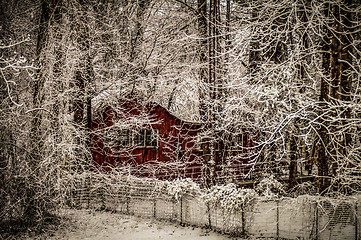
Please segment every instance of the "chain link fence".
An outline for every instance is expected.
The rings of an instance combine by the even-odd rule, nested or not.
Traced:
[[[88,172],[68,178],[68,191],[66,204],[71,207],[111,211],[115,213],[121,213],[164,220],[201,227],[208,227],[220,232],[231,234],[235,236],[246,236],[260,238],[291,239],[316,239],[320,240],[327,239],[350,239],[354,240],[361,239],[361,206],[361,195],[335,199],[305,195],[294,198],[277,198],[267,199],[260,197],[255,198],[240,209],[233,211],[226,210],[220,206],[214,207],[204,201],[203,195],[207,190],[194,188],[195,183],[189,182],[182,185],[182,181],[172,182],[112,174],[100,174]]]

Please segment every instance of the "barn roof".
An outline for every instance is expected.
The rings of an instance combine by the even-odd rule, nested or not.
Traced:
[[[127,89],[107,89],[92,98],[92,118],[94,118],[100,114],[106,107],[116,107],[120,105],[124,100],[129,101],[134,100],[139,103],[143,105],[152,104],[158,105],[177,118],[185,122],[195,124],[199,124],[199,116],[198,109],[189,109],[188,114],[182,114],[182,111],[172,111],[168,109],[162,103],[159,98],[151,98],[153,99],[148,98],[142,93],[138,91],[134,91],[132,92]]]

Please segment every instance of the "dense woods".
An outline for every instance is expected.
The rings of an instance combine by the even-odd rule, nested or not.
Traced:
[[[8,0],[0,3],[0,186],[0,219],[7,222],[23,219],[28,224],[41,224],[49,217],[52,209],[66,202],[66,187],[62,180],[92,168],[91,145],[91,120],[95,115],[92,100],[106,91],[140,96],[145,102],[157,102],[181,118],[203,124],[201,147],[207,172],[206,185],[218,183],[213,177],[215,167],[214,152],[225,148],[245,132],[255,141],[252,150],[251,171],[243,178],[255,180],[264,176],[276,175],[287,180],[289,193],[351,194],[360,190],[361,164],[361,122],[361,92],[359,87],[361,78],[361,2],[357,0],[314,1],[310,0],[131,0],[60,0],[24,1]],[[221,168],[226,166],[233,156],[222,156]],[[299,180],[306,175],[312,180],[304,182]],[[117,101],[109,97],[109,105]],[[220,141],[226,144],[218,146]]]

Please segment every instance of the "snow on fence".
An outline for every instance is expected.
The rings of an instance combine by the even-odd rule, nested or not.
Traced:
[[[231,188],[218,192],[214,195],[207,193],[190,180],[182,180],[170,182],[151,179],[143,179],[105,174],[86,173],[72,178],[67,184],[69,191],[67,204],[73,207],[106,210],[144,217],[149,217],[202,227],[207,227],[237,236],[247,236],[261,238],[294,239],[350,239],[354,240],[361,239],[361,196],[350,197],[346,199],[334,199],[305,195],[295,198],[265,198],[250,194],[249,191],[239,192]]]

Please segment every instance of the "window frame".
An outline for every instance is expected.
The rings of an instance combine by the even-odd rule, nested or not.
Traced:
[[[230,142],[230,149],[233,151],[242,151],[243,149],[244,142],[243,144],[244,139],[244,135],[242,132],[241,134],[233,135],[231,135]]]
[[[133,146],[137,148],[157,148],[159,145],[159,130],[157,129],[153,129],[145,128],[143,129],[136,130],[134,131],[133,142]]]
[[[117,142],[119,147],[125,148],[131,146],[132,144],[132,138],[130,129],[119,129],[117,137],[119,138]]]
[[[132,144],[132,140],[131,133],[129,129],[123,129],[118,127],[112,126],[110,127],[104,131],[103,144],[103,146],[114,150],[117,149],[127,148],[131,146]]]

